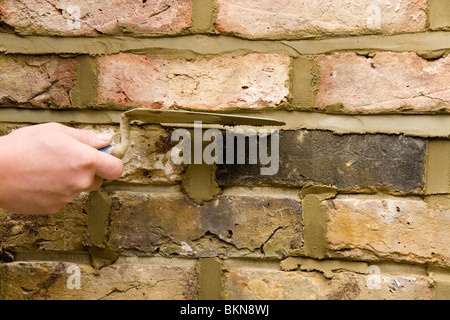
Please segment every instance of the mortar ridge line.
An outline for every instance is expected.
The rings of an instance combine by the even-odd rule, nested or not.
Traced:
[[[199,258],[197,257],[180,257],[146,256],[119,256],[119,257],[114,264],[119,265],[123,264],[136,265],[143,265],[164,266],[186,266],[195,267],[196,264]]]
[[[152,185],[138,184],[119,182],[105,182],[103,186],[104,190],[109,193],[120,192],[147,193],[171,194],[178,195],[186,195],[182,191],[180,185]]]
[[[301,187],[277,187],[271,186],[251,187],[235,186],[231,186],[223,189],[222,195],[227,196],[256,196],[261,197],[268,196],[266,197],[285,198],[291,197],[298,202],[301,202],[300,193]]]
[[[28,250],[24,251],[20,251],[16,252],[15,257],[13,262],[26,262],[30,261],[53,262],[61,262],[61,261],[70,263],[85,264],[89,265],[89,254],[87,251],[83,252],[81,251],[77,252],[63,251],[39,251]]]
[[[177,51],[187,50],[199,55],[206,54],[221,54],[235,52],[241,55],[244,50],[265,53],[273,53],[275,48],[278,53],[286,53],[295,56],[299,54],[318,54],[342,50],[357,50],[374,49],[398,51],[428,51],[450,49],[450,33],[445,31],[425,31],[427,32],[408,33],[389,35],[373,35],[341,36],[307,39],[281,39],[273,40],[265,39],[253,40],[220,35],[193,34],[189,35],[154,37],[138,37],[122,36],[100,37],[62,37],[40,36],[19,36],[7,33],[0,33],[0,52],[11,54],[79,54],[99,55],[153,49],[165,49]],[[434,48],[430,48],[430,41],[436,44]],[[204,44],[222,44],[219,46],[209,46]],[[305,45],[304,49],[299,48],[301,44]],[[312,44],[313,49],[307,47]]]

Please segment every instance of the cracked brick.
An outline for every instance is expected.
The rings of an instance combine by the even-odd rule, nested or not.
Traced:
[[[124,192],[116,192],[112,194],[113,204],[111,214],[110,239],[113,244],[122,251],[134,254],[155,253],[168,254],[174,253],[186,256],[207,256],[221,254],[229,256],[239,256],[252,254],[258,256],[281,256],[285,255],[301,246],[301,205],[293,199],[286,197],[281,198],[265,196],[219,196],[212,200],[199,205],[185,195],[171,194],[151,194]]]
[[[87,201],[87,193],[82,193],[77,199],[67,205],[57,214],[49,216],[47,215],[22,215],[16,214],[0,209],[0,252],[3,250],[37,250],[60,251],[83,251],[84,247],[83,243],[85,236],[87,219],[86,214],[83,209],[86,205]]]
[[[53,262],[31,261],[29,262],[15,262],[1,265],[0,271],[4,277],[1,299],[8,300],[155,300],[160,299],[183,300],[194,300],[197,296],[196,288],[198,281],[194,266],[186,264],[177,265],[173,261],[170,266],[154,264],[117,264],[103,267],[100,271],[96,272],[88,265],[65,262]],[[71,287],[67,284],[73,282],[74,270],[79,270],[79,289]]]
[[[77,65],[78,63],[76,59],[62,58],[55,56],[37,56],[7,55],[0,55],[0,107],[12,106],[41,107],[53,106],[66,107],[70,106],[70,101],[69,92],[73,88]]]
[[[220,56],[209,59],[197,59],[193,60],[181,59],[148,58],[141,55],[123,53],[99,58],[99,74],[98,103],[114,103],[122,105],[130,104],[146,107],[179,107],[206,110],[211,110],[231,108],[252,108],[275,107],[288,101],[290,90],[288,85],[291,59],[288,55],[266,54],[251,54],[243,56]]]
[[[375,278],[371,275],[354,273],[342,271],[334,275],[332,279],[325,279],[321,273],[297,271],[286,272],[268,269],[230,266],[225,276],[225,286],[226,296],[232,300],[362,300],[378,300],[382,299],[395,300],[432,300],[432,291],[428,280],[425,276],[390,274],[380,274]]]
[[[412,32],[425,30],[427,21],[426,12],[426,0],[407,1],[389,0],[378,1],[368,0],[349,1],[291,0],[219,0],[219,6],[216,24],[217,28],[221,33],[230,34],[252,39],[296,39],[327,35],[384,34],[390,34],[404,32]]]
[[[320,84],[317,94],[315,108],[322,109],[332,106],[341,105],[340,109],[352,112],[376,113],[390,111],[402,111],[423,112],[450,109],[450,85],[447,77],[450,72],[450,56],[429,61],[422,58],[413,52],[396,53],[392,52],[379,52],[373,57],[358,56],[354,53],[337,53],[329,55],[322,55],[316,58],[320,71]]]
[[[88,36],[95,36],[105,34],[120,34],[129,33],[150,35],[162,33],[167,34],[177,34],[190,27],[191,21],[191,0],[177,0],[171,1],[159,0],[144,2],[140,0],[114,0],[105,2],[85,0],[81,1],[65,0],[38,0],[28,1],[6,0],[1,2],[0,7],[2,21],[14,29],[19,34],[29,35]]]

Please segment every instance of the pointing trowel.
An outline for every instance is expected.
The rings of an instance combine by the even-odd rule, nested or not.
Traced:
[[[149,124],[193,124],[198,121],[204,124],[212,124],[228,126],[281,126],[286,124],[277,120],[259,117],[202,112],[178,110],[164,110],[154,109],[138,108],[123,113],[120,122],[120,143],[116,145],[111,145],[101,150],[117,157],[121,159],[125,155],[130,143],[130,125],[131,121],[140,121]]]

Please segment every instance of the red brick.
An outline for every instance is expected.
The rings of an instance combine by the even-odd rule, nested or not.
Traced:
[[[73,86],[76,72],[77,59],[66,59],[55,56],[18,56],[0,55],[0,106],[12,106],[21,105],[34,107],[59,106],[66,106],[70,105],[70,100],[69,93]]]
[[[168,60],[161,57],[153,58],[132,54],[119,54],[99,57],[99,103],[113,102],[119,104],[132,104],[147,107],[174,107],[178,106],[195,109],[203,109],[212,110],[230,108],[250,108],[273,107],[288,101],[289,87],[287,83],[289,79],[290,59],[288,55],[264,54],[251,54],[244,56],[220,56],[209,59],[199,59],[195,60],[177,59]]]
[[[344,109],[353,112],[377,112],[401,110],[426,111],[450,108],[450,85],[447,77],[450,72],[450,56],[432,61],[428,61],[421,58],[412,52],[397,53],[391,52],[379,52],[373,57],[358,56],[354,53],[340,53],[318,56],[316,60],[320,68],[320,82],[315,108],[322,109],[331,105],[342,104]]]
[[[223,33],[229,33],[248,38],[300,38],[332,34],[337,35],[378,33],[389,34],[403,32],[412,32],[425,30],[426,24],[426,8],[427,0],[404,1],[392,0],[375,1],[367,0],[350,1],[294,0],[220,0],[217,20],[216,24],[219,31]],[[374,19],[379,14],[380,20]]]
[[[155,0],[144,2],[140,0],[112,0],[107,2],[84,0],[79,1],[67,0],[35,0],[29,1],[6,0],[1,2],[0,9],[3,22],[14,28],[16,32],[28,35],[32,34],[55,35],[92,35],[129,33],[150,35],[158,33],[171,34],[179,33],[185,29],[189,28],[191,23],[191,0],[176,0],[168,2],[163,0]]]

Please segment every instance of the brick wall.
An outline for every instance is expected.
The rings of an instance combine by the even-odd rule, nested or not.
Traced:
[[[35,1],[1,0],[0,7],[0,134],[6,134],[22,126],[54,121],[79,128],[116,133],[118,138],[120,113],[138,107],[216,111],[267,116],[286,122],[280,133],[279,171],[273,175],[260,175],[261,164],[173,164],[170,155],[175,145],[170,138],[174,127],[143,125],[132,125],[132,144],[124,158],[125,168],[120,181],[106,182],[99,192],[84,193],[54,216],[24,216],[0,210],[0,299],[450,299],[450,63],[450,6],[447,0],[376,1],[234,0],[117,0],[102,2],[61,0]]]

